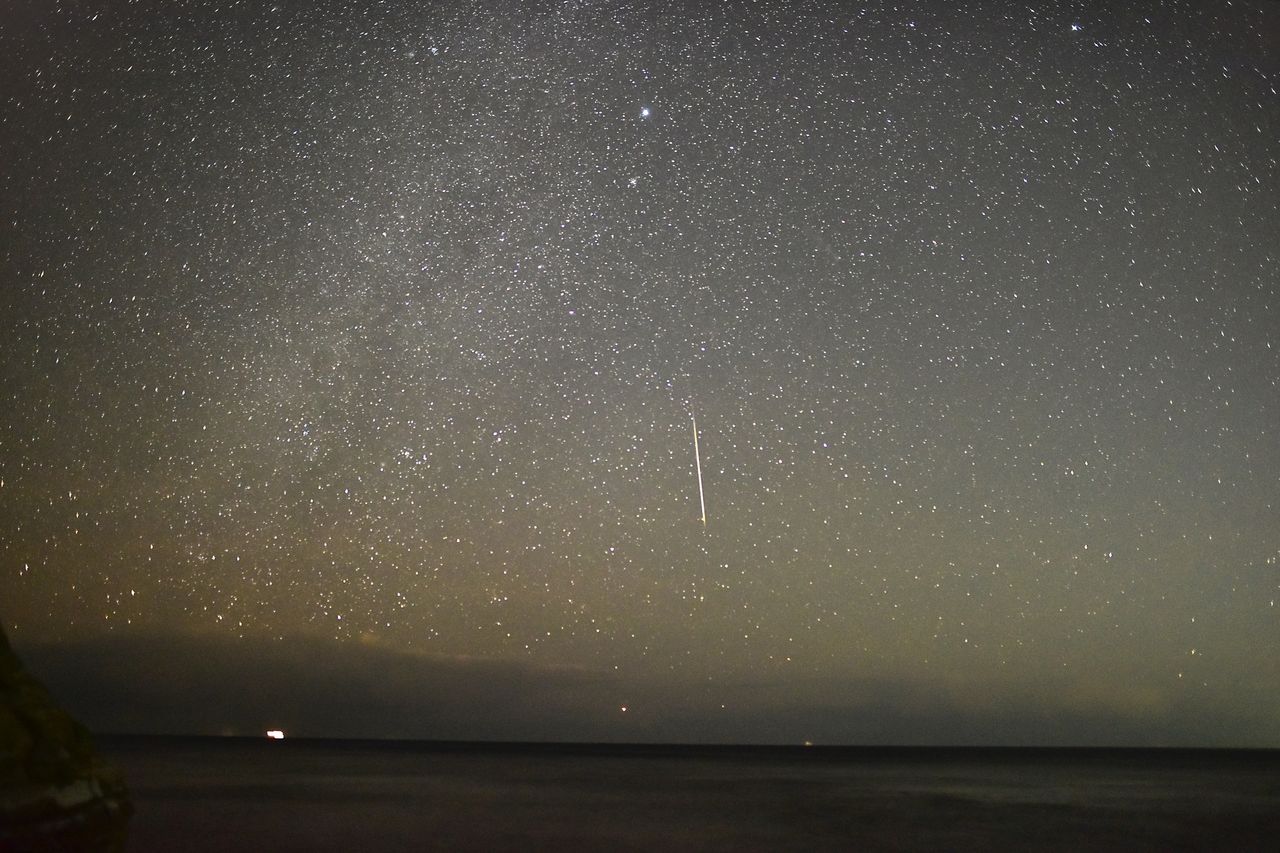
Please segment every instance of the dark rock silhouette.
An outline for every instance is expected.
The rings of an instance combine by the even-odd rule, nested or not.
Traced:
[[[96,754],[88,731],[57,706],[46,689],[25,670],[0,629],[0,851],[121,851],[124,846],[127,820],[132,810],[122,778]]]

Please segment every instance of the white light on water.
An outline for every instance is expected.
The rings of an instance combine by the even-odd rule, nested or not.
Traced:
[[[270,739],[283,740],[285,736],[283,730],[268,730],[265,735]]]

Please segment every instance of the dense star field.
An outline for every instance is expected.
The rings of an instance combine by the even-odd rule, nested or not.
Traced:
[[[716,738],[715,713],[744,738],[795,740],[813,731],[806,709],[884,703],[884,719],[941,706],[972,719],[1009,705],[1085,721],[1029,737],[1094,742],[1117,720],[1172,742],[1280,745],[1280,518],[1280,10],[1270,2],[1100,4],[469,2],[143,2],[18,2],[0,24],[0,615],[18,649],[131,636],[259,648],[305,642],[572,676],[602,698],[588,712],[635,738],[663,720],[663,703],[700,716],[693,736]],[[691,424],[696,414],[707,518],[701,523]]]

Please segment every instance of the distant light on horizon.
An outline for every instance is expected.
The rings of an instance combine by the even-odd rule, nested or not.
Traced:
[[[283,740],[285,736],[283,730],[267,730],[266,735],[267,739],[279,740]]]

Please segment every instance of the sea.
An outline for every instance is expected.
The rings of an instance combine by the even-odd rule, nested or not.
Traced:
[[[1280,842],[1280,750],[775,747],[468,743],[100,736],[98,747],[125,775],[135,804],[127,849],[131,851],[483,851],[646,851],[1001,850],[1068,851],[1275,850]]]

